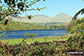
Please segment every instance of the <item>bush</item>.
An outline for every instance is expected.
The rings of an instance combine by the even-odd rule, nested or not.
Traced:
[[[62,51],[67,52],[80,52],[84,51],[84,36],[80,34],[76,34],[76,35],[70,37],[67,41],[64,46],[64,50],[63,48]]]
[[[49,43],[42,43],[36,42],[32,44],[28,45],[30,44],[25,43],[21,43],[17,45],[11,46],[13,45],[8,45],[4,44],[2,45],[1,41],[0,43],[0,55],[7,56],[7,55],[10,56],[19,56],[17,55],[22,56],[29,56],[27,55],[32,56],[36,56],[34,55],[38,56],[42,56],[40,55],[45,56],[46,56],[50,55],[51,56],[51,55],[54,56],[55,56],[56,48],[55,50],[55,45],[49,45]]]

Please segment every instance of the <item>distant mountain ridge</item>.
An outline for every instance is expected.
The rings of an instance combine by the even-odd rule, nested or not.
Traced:
[[[61,14],[57,14],[54,18],[54,21],[57,22],[69,22],[73,19],[72,18],[71,16],[64,13],[59,13]]]
[[[24,22],[28,23],[26,22],[31,23],[46,23],[59,22],[65,22],[63,23],[69,22],[73,19],[72,18],[71,16],[64,13],[60,13],[60,14],[55,15],[57,16],[52,17],[44,15],[33,15],[33,17],[30,21],[27,17],[28,16],[18,17],[17,17],[13,19],[15,21]]]

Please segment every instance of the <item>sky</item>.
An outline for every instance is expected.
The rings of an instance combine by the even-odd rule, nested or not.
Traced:
[[[39,11],[29,11],[21,15],[23,15],[23,16],[28,14],[29,15],[33,15],[38,14],[50,16],[55,16],[60,13],[63,13],[73,16],[79,9],[84,8],[84,1],[82,0],[47,0],[44,2],[42,1],[37,3],[30,8],[44,7],[47,7],[43,10]]]
[[[38,8],[47,7],[43,10],[39,11],[29,11],[21,14],[22,16],[29,15],[35,15],[37,14],[40,15],[38,14],[42,15],[53,16],[51,17],[55,16],[60,13],[64,13],[69,15],[74,16],[74,15],[79,9],[84,8],[84,1],[82,0],[45,0],[45,2],[44,2],[41,0],[41,1],[37,3],[30,7],[31,8],[35,8],[40,7]],[[80,16],[81,16],[81,15],[80,14]],[[84,16],[84,15],[83,14],[83,16]]]

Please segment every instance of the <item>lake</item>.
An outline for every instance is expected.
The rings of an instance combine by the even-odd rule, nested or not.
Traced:
[[[27,32],[31,34],[37,34],[37,36],[32,38],[36,38],[39,37],[37,38],[44,37],[50,37],[61,36],[66,35],[66,30],[64,29],[58,29],[56,30],[27,30],[15,31],[5,31],[4,33],[0,32],[1,33],[2,33],[0,37],[2,38],[0,39],[16,39],[25,38],[24,34],[26,33],[24,32]]]

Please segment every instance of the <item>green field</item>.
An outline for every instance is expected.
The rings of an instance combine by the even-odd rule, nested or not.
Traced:
[[[33,41],[31,38],[25,39],[25,42],[30,43],[28,44],[33,43],[36,41],[41,42],[42,42],[55,41],[65,41],[71,36],[73,35],[68,35],[64,36],[52,37],[40,38],[33,38]],[[13,45],[21,43],[23,39],[9,39],[5,40],[3,40],[1,41],[10,45]]]

